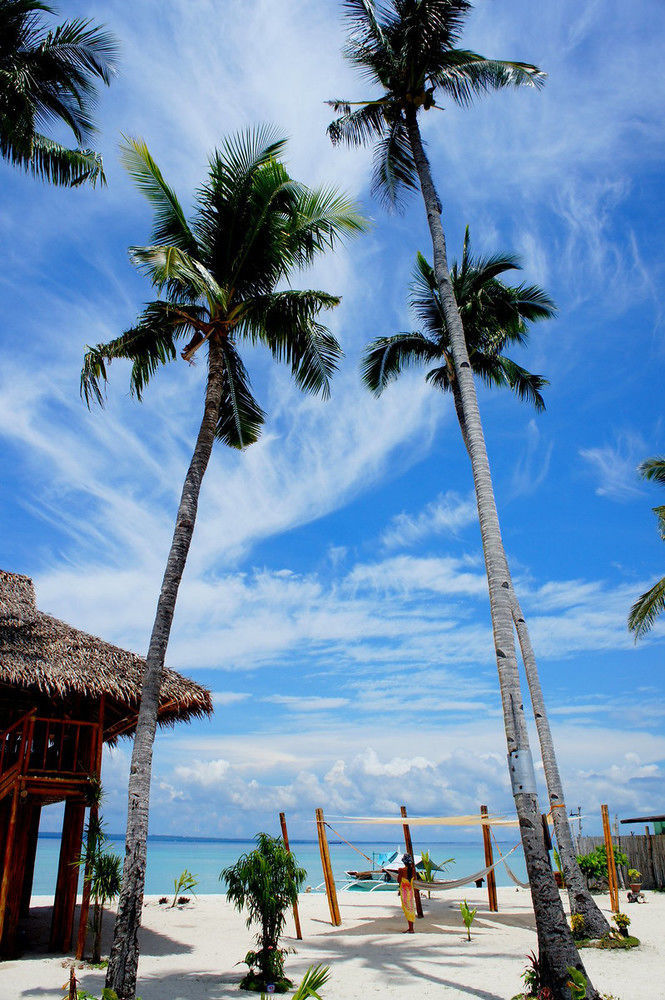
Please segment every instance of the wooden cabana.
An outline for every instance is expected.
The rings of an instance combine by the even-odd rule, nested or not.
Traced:
[[[0,955],[9,956],[16,952],[18,920],[29,910],[41,809],[46,804],[65,801],[59,865],[51,923],[50,944],[51,951],[68,952],[72,945],[79,869],[76,864],[81,852],[86,806],[91,804],[91,790],[100,780],[103,743],[114,744],[120,736],[131,734],[136,724],[145,661],[140,657],[81,631],[37,609],[33,584],[30,578],[0,571]],[[170,725],[212,713],[211,694],[203,687],[173,671],[165,669],[161,688],[159,725]]]

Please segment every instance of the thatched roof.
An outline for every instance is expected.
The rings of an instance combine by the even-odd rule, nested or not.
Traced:
[[[137,714],[145,660],[141,657],[79,630],[37,609],[33,584],[30,578],[0,571],[0,683],[28,693],[35,692],[60,702],[77,697],[96,702],[104,695],[130,718]],[[160,695],[160,723],[170,723],[212,713],[212,699],[207,689],[171,670],[165,668]]]

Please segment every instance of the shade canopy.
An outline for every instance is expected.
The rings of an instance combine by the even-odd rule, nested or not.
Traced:
[[[33,584],[30,578],[0,570],[0,729],[9,724],[19,708],[24,707],[32,700],[60,703],[63,715],[67,716],[68,706],[79,708],[105,700],[109,722],[105,736],[107,742],[132,731],[137,717],[145,662],[144,658],[77,629],[37,609]],[[165,668],[160,692],[159,723],[165,725],[212,713],[212,698],[207,689],[174,671]]]

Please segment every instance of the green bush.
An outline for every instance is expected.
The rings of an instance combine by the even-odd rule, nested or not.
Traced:
[[[607,860],[607,852],[604,844],[597,847],[588,854],[578,856],[577,861],[581,870],[588,879],[598,880],[607,879],[608,875]],[[627,864],[627,855],[614,845],[613,850],[616,865],[618,866]]]

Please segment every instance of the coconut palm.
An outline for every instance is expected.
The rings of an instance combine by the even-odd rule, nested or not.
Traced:
[[[435,278],[450,340],[450,348],[468,439],[489,588],[490,606],[512,785],[533,901],[544,978],[557,1000],[568,1000],[568,967],[583,968],[563,912],[544,843],[514,640],[511,590],[473,376],[461,319],[449,273],[441,204],[420,133],[419,116],[436,108],[440,95],[465,107],[478,95],[509,86],[541,86],[544,76],[534,65],[490,59],[457,47],[471,4],[465,0],[345,0],[349,29],[345,55],[379,91],[358,103],[338,99],[331,102],[339,117],[328,129],[334,143],[375,144],[374,190],[392,206],[411,190],[421,189],[432,243]],[[596,1000],[597,994],[589,984],[589,998]]]
[[[225,140],[210,158],[208,178],[199,191],[192,221],[188,223],[183,208],[141,140],[126,140],[122,153],[125,167],[154,207],[154,225],[151,244],[131,249],[132,258],[164,296],[148,303],[133,327],[112,342],[87,349],[80,381],[84,400],[102,402],[108,363],[118,358],[131,360],[130,387],[139,400],[158,369],[177,358],[177,346],[184,341],[182,357],[188,361],[205,350],[205,403],[194,452],[185,480],[148,650],[130,773],[125,865],[106,985],[123,1000],[134,998],[138,960],[138,931],[143,897],[151,765],[161,677],[179,587],[193,533],[201,484],[216,439],[241,450],[258,439],[266,416],[255,397],[239,350],[243,343],[265,345],[275,360],[286,362],[300,389],[327,396],[340,352],[338,342],[320,321],[320,313],[339,304],[336,296],[317,290],[276,289],[344,237],[359,232],[365,225],[350,201],[333,189],[311,190],[290,178],[281,159],[286,141],[264,126]]]
[[[633,632],[636,641],[650,631],[656,620],[665,610],[665,576],[652,587],[638,598],[631,609],[628,621],[628,628]],[[651,458],[643,462],[639,467],[639,472],[645,479],[665,485],[665,458]],[[657,517],[661,538],[665,541],[665,504],[652,508]]]
[[[113,35],[92,24],[91,20],[75,19],[48,30],[42,14],[54,14],[53,8],[36,0],[0,0],[0,152],[6,160],[53,184],[75,186],[87,181],[105,183],[101,157],[90,148],[83,148],[96,131],[93,116],[98,80],[108,85],[114,72],[117,44]],[[71,149],[42,133],[43,129],[63,122],[73,134],[78,148]]]
[[[528,323],[553,317],[555,305],[543,290],[534,285],[508,285],[500,277],[507,272],[520,269],[518,257],[502,253],[479,258],[471,253],[469,231],[467,226],[461,263],[454,262],[449,276],[463,323],[470,364],[475,376],[491,386],[506,387],[540,411],[545,407],[541,390],[549,383],[541,376],[533,375],[506,355],[504,350],[511,345],[525,346],[528,339]],[[411,293],[411,305],[425,332],[404,333],[376,339],[365,354],[363,376],[368,388],[378,394],[409,365],[416,364],[433,365],[425,377],[430,384],[452,394],[464,443],[470,455],[468,434],[450,346],[450,338],[433,269],[419,253]],[[536,723],[552,815],[572,912],[583,915],[587,935],[598,938],[609,931],[609,925],[593,898],[577,862],[550,725],[528,629],[506,565],[505,572],[510,585],[513,615],[521,650]]]

